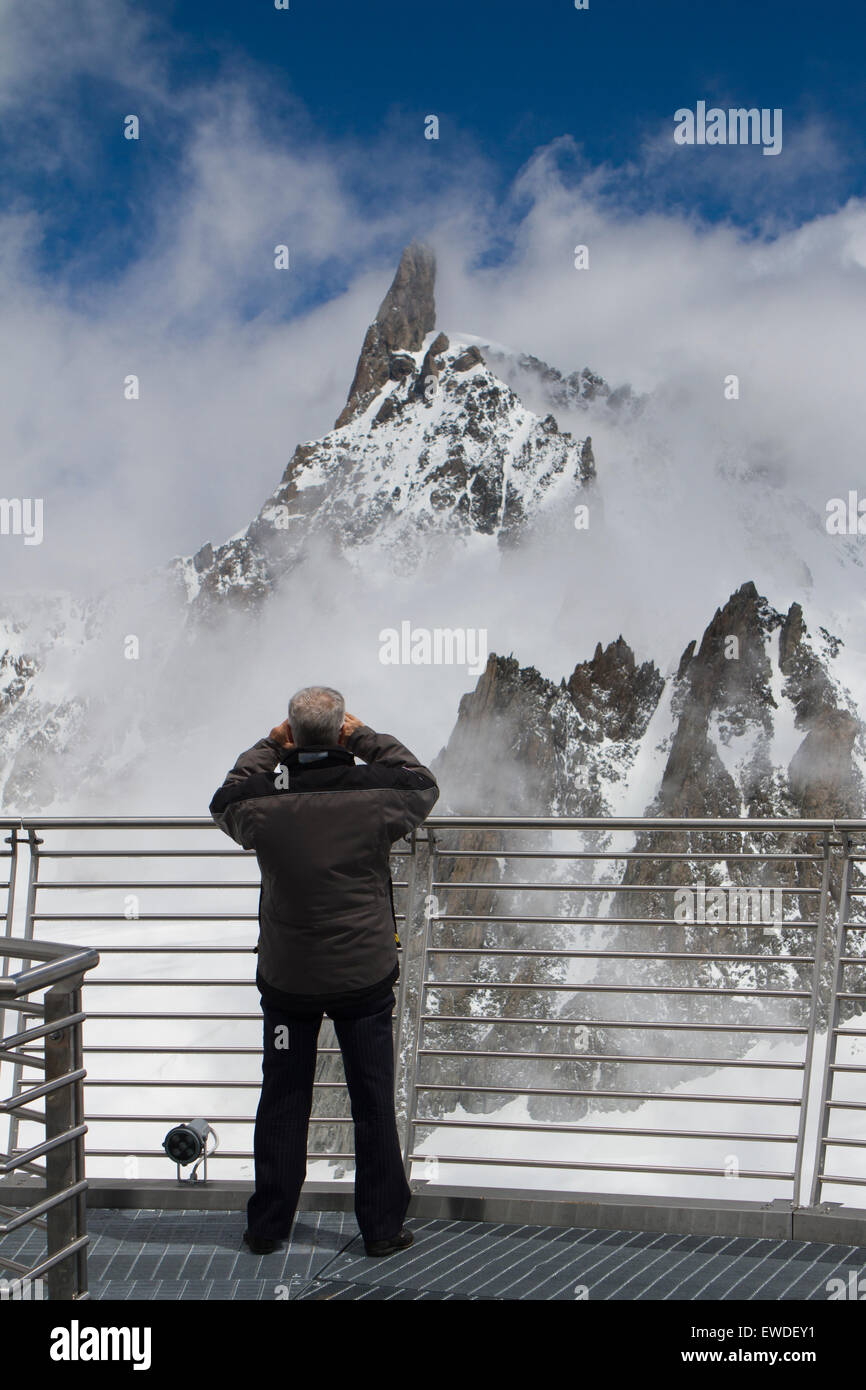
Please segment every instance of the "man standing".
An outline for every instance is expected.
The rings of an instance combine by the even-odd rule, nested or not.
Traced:
[[[257,982],[263,1010],[263,1080],[254,1133],[255,1189],[247,1208],[246,1244],[256,1255],[278,1251],[288,1237],[306,1172],[307,1132],[312,1103],[318,1036],[324,1012],[333,1020],[344,1063],[355,1133],[355,1211],[368,1256],[386,1256],[408,1247],[414,1237],[402,1224],[411,1198],[400,1151],[394,1107],[393,986],[399,976],[390,870],[390,847],[424,820],[440,795],[433,774],[391,735],[379,734],[346,711],[342,695],[329,687],[311,687],[298,691],[289,702],[289,718],[240,756],[208,808],[217,824],[244,848],[255,850],[261,873]]]

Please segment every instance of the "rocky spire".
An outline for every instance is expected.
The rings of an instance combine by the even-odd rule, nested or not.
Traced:
[[[415,352],[421,348],[425,337],[435,327],[435,307],[434,290],[436,263],[433,251],[424,244],[413,241],[403,252],[396,274],[372,324],[367,331],[345,407],[335,422],[337,428],[346,424],[365,408],[390,377],[392,353]]]

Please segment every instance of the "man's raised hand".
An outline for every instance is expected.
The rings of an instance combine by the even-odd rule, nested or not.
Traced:
[[[350,714],[346,713],[339,737],[339,744],[344,745],[349,737],[364,725],[364,721]]]
[[[275,727],[270,731],[269,738],[277,743],[282,747],[287,750],[294,747],[292,732],[288,719],[286,719],[279,725]]]

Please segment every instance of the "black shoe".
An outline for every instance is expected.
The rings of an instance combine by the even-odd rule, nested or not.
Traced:
[[[243,1233],[243,1242],[248,1248],[250,1252],[260,1256],[275,1253],[284,1249],[286,1244],[284,1240],[261,1238],[253,1237],[248,1230]]]
[[[365,1242],[365,1249],[367,1256],[376,1258],[388,1256],[399,1252],[407,1248],[413,1243],[414,1237],[412,1231],[404,1227],[398,1235],[388,1240]]]

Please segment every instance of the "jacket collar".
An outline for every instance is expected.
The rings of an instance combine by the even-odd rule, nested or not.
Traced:
[[[293,749],[287,751],[281,760],[291,771],[304,771],[337,766],[344,764],[354,764],[355,760],[353,753],[343,746],[311,745]]]

